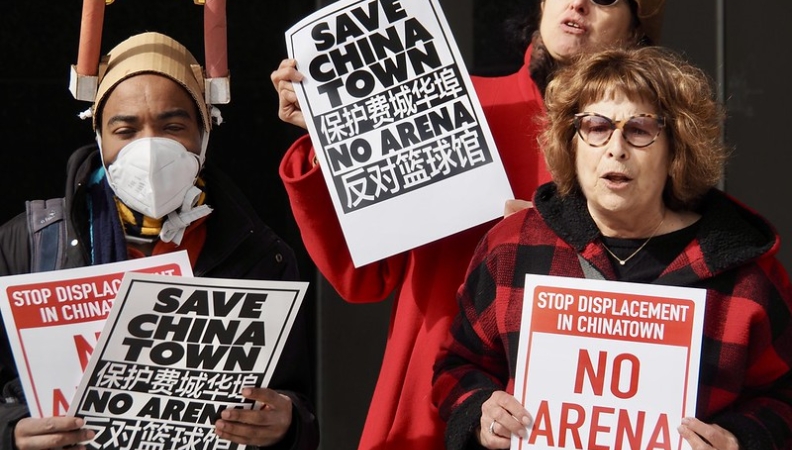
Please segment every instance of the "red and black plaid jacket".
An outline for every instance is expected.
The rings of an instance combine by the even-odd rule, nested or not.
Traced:
[[[780,242],[774,230],[765,220],[720,192],[713,189],[703,201],[698,211],[701,215],[697,236],[653,283],[708,289],[699,383],[697,417],[709,423],[716,423],[733,433],[740,442],[741,449],[792,449],[792,290],[787,273],[775,257]],[[560,199],[551,183],[540,187],[534,199],[535,208],[510,216],[492,229],[480,242],[458,296],[461,310],[435,365],[433,399],[447,423],[446,439],[447,449],[480,448],[474,435],[481,416],[481,406],[495,390],[513,391],[523,299],[524,274],[529,273],[583,278],[579,254],[610,281],[616,279],[611,263],[599,239],[600,234],[589,214],[583,197]]]

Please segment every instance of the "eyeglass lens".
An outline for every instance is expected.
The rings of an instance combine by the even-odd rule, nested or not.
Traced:
[[[600,6],[610,6],[615,4],[618,0],[590,0],[593,1],[591,2]]]
[[[595,146],[605,145],[610,139],[615,129],[621,128],[624,137],[627,142],[636,147],[644,147],[649,145],[656,139],[660,132],[662,127],[661,123],[657,118],[648,116],[638,116],[628,119],[620,128],[611,119],[606,117],[597,115],[591,115],[578,118],[578,128],[580,136],[590,145]]]

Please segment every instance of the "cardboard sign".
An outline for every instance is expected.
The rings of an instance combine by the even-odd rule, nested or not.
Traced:
[[[502,216],[504,202],[513,197],[503,166],[459,51],[437,0],[340,0],[305,18],[286,32],[287,49],[306,79],[294,85],[322,171],[355,266],[360,266],[427,243]]]
[[[680,449],[689,447],[676,431],[683,417],[695,415],[706,290],[698,289],[596,280],[529,275],[526,279],[520,343],[514,395],[535,418],[527,439],[512,438],[512,449],[570,449],[589,448]]]
[[[124,273],[132,271],[184,276],[193,276],[186,250],[163,255],[107,264],[39,273],[0,277],[0,309],[28,405],[32,417],[62,416],[66,413],[105,322],[110,312]]]
[[[170,277],[129,272],[122,283],[113,309],[68,413],[86,419],[85,427],[96,431],[94,439],[84,444],[89,449],[124,448],[181,448],[197,450],[233,449],[239,445],[218,438],[214,430],[214,422],[225,408],[251,408],[257,405],[241,396],[241,388],[267,386],[273,373],[303,299],[308,283],[300,282]]]

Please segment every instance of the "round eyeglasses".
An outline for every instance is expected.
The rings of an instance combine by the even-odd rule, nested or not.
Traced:
[[[633,147],[640,148],[646,147],[652,144],[660,134],[666,123],[664,117],[653,114],[638,114],[622,120],[616,121],[600,114],[589,112],[583,112],[574,115],[574,126],[579,136],[589,145],[593,147],[599,147],[607,145],[615,129],[621,129],[623,138]]]

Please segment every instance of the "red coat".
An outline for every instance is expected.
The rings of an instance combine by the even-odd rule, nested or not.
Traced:
[[[292,209],[307,249],[317,267],[344,299],[352,303],[379,302],[395,292],[393,311],[381,370],[359,446],[360,450],[388,449],[433,450],[442,448],[445,425],[431,401],[431,385],[434,361],[441,344],[447,336],[450,324],[458,311],[455,295],[464,278],[465,271],[478,241],[494,223],[485,224],[404,253],[355,269],[347,248],[323,178],[318,167],[312,167],[309,158],[312,150],[310,139],[306,136],[293,143],[281,162],[280,173],[290,198]],[[537,117],[543,113],[542,96],[528,75],[527,65],[513,75],[496,78],[473,78],[474,84],[516,197],[530,200],[536,187],[549,179],[536,143]],[[530,57],[530,50],[526,54],[526,63]]]

